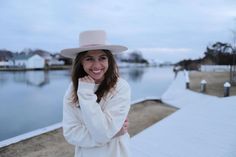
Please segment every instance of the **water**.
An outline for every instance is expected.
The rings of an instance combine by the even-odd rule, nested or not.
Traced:
[[[70,82],[70,72],[67,70],[63,70],[59,71],[51,71],[47,72],[41,71],[15,72],[0,72],[0,125],[1,123],[0,132],[0,141],[38,129],[60,122],[62,119],[62,102],[63,96]],[[132,102],[150,97],[154,97],[159,98],[163,92],[167,89],[174,77],[171,67],[167,68],[121,68],[120,70],[121,76],[129,82],[132,90]]]

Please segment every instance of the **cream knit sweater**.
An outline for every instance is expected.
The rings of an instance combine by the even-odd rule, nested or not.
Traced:
[[[130,156],[129,149],[129,137],[128,132],[124,135],[118,137],[114,137],[119,130],[121,129],[128,114],[130,107],[130,99],[131,95],[130,88],[127,82],[119,77],[117,84],[112,92],[102,99],[99,104],[96,101],[97,97],[94,93],[97,88],[96,84],[80,82],[78,92],[79,102],[80,108],[75,107],[71,102],[71,93],[73,88],[71,84],[65,94],[63,104],[63,133],[66,140],[71,144],[75,146],[75,157],[126,157]]]

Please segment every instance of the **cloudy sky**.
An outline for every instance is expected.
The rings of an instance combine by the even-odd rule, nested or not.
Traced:
[[[78,36],[80,31],[92,29],[103,29],[107,31],[109,43],[119,44],[127,46],[130,51],[135,50],[141,50],[144,56],[161,61],[170,61],[175,62],[181,59],[195,59],[203,56],[206,46],[218,41],[229,42],[233,42],[233,35],[232,30],[236,31],[236,0],[120,0],[116,1],[106,0],[39,0],[35,1],[31,0],[1,0],[0,3],[0,49],[7,49],[13,51],[20,51],[26,48],[36,49],[38,48],[46,50],[52,53],[59,52],[61,49],[74,47],[78,47]]]

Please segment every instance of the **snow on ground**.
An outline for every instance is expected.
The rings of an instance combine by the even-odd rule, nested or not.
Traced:
[[[166,92],[162,95],[162,101],[170,105],[181,108],[173,114],[135,136],[131,140],[131,150],[133,157],[159,157],[157,156],[166,157],[235,157],[236,155],[236,96],[221,98],[213,96],[210,96],[188,90],[185,87],[186,73],[179,73],[177,77]]]

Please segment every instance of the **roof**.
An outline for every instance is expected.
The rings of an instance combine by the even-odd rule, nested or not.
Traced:
[[[44,58],[37,54],[30,54],[24,55],[26,54],[21,54],[19,55],[14,55],[13,59],[16,60],[27,60],[32,57],[36,55],[44,59]]]

